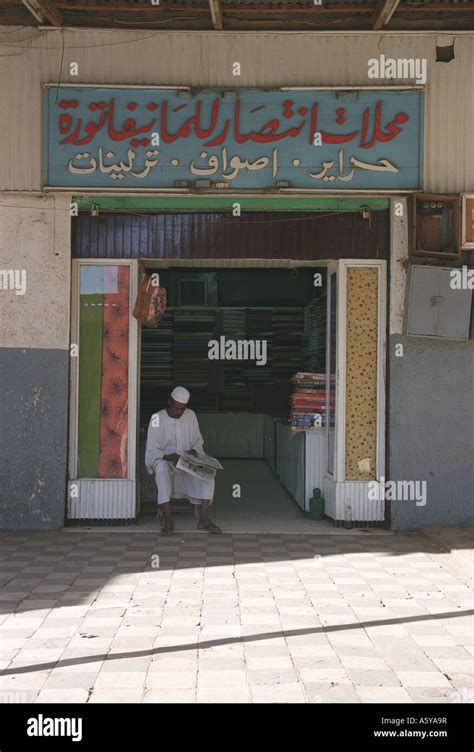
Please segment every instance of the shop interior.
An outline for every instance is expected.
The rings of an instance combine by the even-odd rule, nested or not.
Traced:
[[[272,520],[288,518],[288,528],[305,518],[306,492],[297,476],[311,452],[310,440],[325,443],[327,305],[326,267],[322,266],[271,267],[268,261],[264,267],[157,267],[147,260],[146,272],[159,274],[159,284],[167,290],[167,308],[156,330],[141,325],[140,341],[139,500],[139,521],[155,519],[157,510],[155,480],[145,470],[144,457],[147,428],[151,415],[166,406],[170,391],[177,385],[185,386],[191,393],[190,407],[197,413],[206,452],[220,460],[224,469],[217,472],[213,516],[222,527],[253,521],[255,529],[270,530]],[[235,359],[209,359],[209,344],[212,340],[221,346],[229,342],[253,342],[255,348],[235,353]],[[193,529],[194,510],[186,500],[172,500],[173,507],[179,518],[180,529]]]

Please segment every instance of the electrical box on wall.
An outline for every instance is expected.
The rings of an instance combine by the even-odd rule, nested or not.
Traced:
[[[434,194],[423,194],[417,193],[413,195],[412,218],[412,255],[450,258],[458,258],[461,252],[460,197],[456,195]]]
[[[462,249],[474,249],[474,194],[464,194],[462,197]]]
[[[460,270],[447,268],[416,265],[412,265],[410,271],[406,333],[410,336],[437,337],[442,339],[467,340],[469,335],[472,295],[472,289],[459,287],[455,280]]]

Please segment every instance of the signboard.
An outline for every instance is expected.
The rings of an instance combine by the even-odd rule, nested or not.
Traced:
[[[235,190],[271,189],[281,187],[330,190],[413,189],[421,187],[422,164],[423,96],[419,90],[361,90],[344,92],[333,90],[202,90],[195,92],[185,89],[51,86],[45,88],[43,115],[44,130],[43,151],[44,186],[138,190],[164,188],[227,188]]]

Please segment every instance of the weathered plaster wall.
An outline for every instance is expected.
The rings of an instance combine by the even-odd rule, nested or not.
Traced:
[[[0,271],[16,270],[26,274],[26,294],[16,294],[14,289],[0,289],[0,382],[2,386],[0,397],[0,527],[10,529],[38,529],[56,527],[63,525],[66,484],[68,369],[70,287],[70,217],[68,196],[4,195],[0,195]]]

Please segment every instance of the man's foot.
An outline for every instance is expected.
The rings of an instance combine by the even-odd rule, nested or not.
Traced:
[[[174,530],[174,522],[172,521],[165,521],[161,529],[161,533],[162,535],[166,535],[171,534]]]
[[[206,519],[202,519],[198,520],[197,527],[199,529],[207,530],[209,532],[218,534],[222,532],[221,528],[216,525],[208,518]]]

